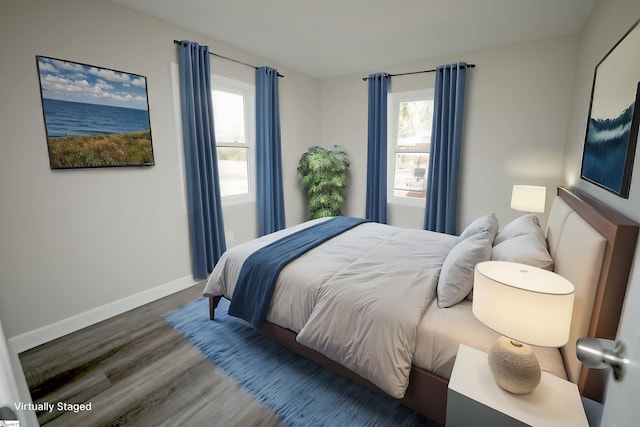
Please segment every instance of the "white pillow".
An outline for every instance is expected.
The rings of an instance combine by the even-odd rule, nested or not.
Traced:
[[[552,271],[553,269],[553,260],[547,249],[546,244],[541,241],[539,236],[533,233],[528,233],[513,237],[498,244],[493,247],[491,258],[492,260],[516,262],[530,265]]]
[[[493,213],[491,214],[485,215],[478,218],[473,221],[464,229],[459,238],[459,240],[463,240],[470,237],[482,232],[487,231],[489,240],[493,243],[494,238],[498,232],[499,226],[497,217]]]
[[[473,287],[473,280],[475,265],[479,262],[490,260],[492,250],[489,231],[483,231],[458,242],[444,260],[437,285],[437,289],[438,307],[443,308],[452,306],[463,300],[471,291]]]
[[[546,239],[544,233],[541,228],[538,217],[534,214],[525,214],[513,220],[498,232],[493,242],[495,246],[511,238],[526,234],[534,234],[544,242],[546,247]]]

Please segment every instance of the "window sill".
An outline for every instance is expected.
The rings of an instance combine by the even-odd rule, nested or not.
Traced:
[[[426,203],[425,199],[412,199],[392,197],[388,199],[388,204],[406,206],[425,209],[425,203]]]
[[[229,206],[233,206],[238,205],[256,203],[256,198],[252,195],[247,196],[246,194],[241,196],[228,196],[221,199],[223,208]]]

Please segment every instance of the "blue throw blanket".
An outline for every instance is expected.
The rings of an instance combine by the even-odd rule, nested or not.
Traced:
[[[264,323],[274,290],[276,281],[281,270],[291,261],[324,242],[366,221],[360,218],[342,217],[334,217],[286,236],[256,251],[246,259],[239,274],[228,311],[229,315],[241,318],[248,322],[256,329],[261,329]]]

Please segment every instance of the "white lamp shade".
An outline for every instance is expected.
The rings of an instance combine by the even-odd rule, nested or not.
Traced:
[[[488,261],[476,264],[474,279],[473,312],[476,317],[490,328],[505,336],[521,342],[536,346],[557,347],[563,346],[568,341],[574,298],[574,286],[566,279],[552,272],[523,264],[500,261]]]
[[[535,212],[544,212],[546,199],[546,187],[542,186],[520,185],[514,185],[512,191],[511,208],[516,210],[534,213]]]

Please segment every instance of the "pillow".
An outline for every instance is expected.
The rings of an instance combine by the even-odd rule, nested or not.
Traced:
[[[534,214],[525,214],[515,219],[498,232],[493,242],[494,245],[499,244],[511,238],[526,234],[535,234],[546,244],[546,239],[544,233],[541,228],[538,217]]]
[[[459,240],[464,240],[468,238],[484,231],[487,231],[490,242],[494,242],[493,241],[498,231],[499,226],[497,217],[493,213],[491,214],[482,216],[478,218],[473,221],[464,229],[459,238]]]
[[[553,267],[553,260],[547,249],[546,244],[542,242],[537,234],[529,233],[513,237],[498,244],[493,247],[491,258],[493,260],[516,262],[530,265],[552,271]]]
[[[478,262],[486,261],[490,259],[492,251],[489,231],[483,231],[458,242],[444,260],[437,285],[437,289],[438,307],[443,308],[450,307],[460,302],[469,294],[473,287],[474,272],[475,266]]]

